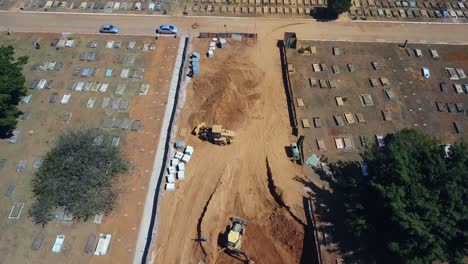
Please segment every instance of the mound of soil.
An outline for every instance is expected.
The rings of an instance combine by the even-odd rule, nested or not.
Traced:
[[[198,111],[194,111],[189,118],[190,125],[194,126],[203,121],[209,124],[220,124],[229,129],[234,129],[240,126],[243,121],[253,113],[253,108],[260,97],[258,86],[263,77],[263,73],[259,68],[252,67],[252,63],[248,62],[248,58],[231,53],[229,56],[224,57],[220,56],[206,62],[214,64],[208,68],[216,70],[202,75],[200,78],[195,78],[192,85],[194,94],[193,102],[199,103]]]
[[[291,218],[286,210],[282,208],[279,208],[273,212],[269,219],[271,227],[272,236],[284,246],[289,252],[297,261],[293,263],[298,263],[301,257],[303,240],[304,236],[304,232],[303,228],[299,225]]]

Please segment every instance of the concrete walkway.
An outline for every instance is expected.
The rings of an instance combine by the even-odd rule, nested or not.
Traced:
[[[185,45],[185,38],[181,38],[179,44],[176,61],[174,66],[173,73],[167,99],[167,103],[162,124],[162,126],[157,148],[152,172],[145,204],[138,235],[133,263],[136,264],[142,263],[142,261],[148,241],[147,240],[149,232],[154,232],[151,224],[153,216],[157,220],[157,215],[153,215],[155,207],[157,208],[157,204],[154,204],[156,194],[157,195],[161,195],[157,192],[164,189],[164,183],[161,183],[161,188],[158,190],[157,188],[159,180],[164,181],[159,177],[163,177],[164,173],[160,173],[165,169],[166,164],[163,164],[164,158],[166,154],[166,147],[168,140],[171,135],[173,122],[172,122],[176,100],[180,68],[183,67],[183,53]]]

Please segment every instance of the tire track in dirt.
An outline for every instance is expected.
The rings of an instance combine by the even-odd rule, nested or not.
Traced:
[[[204,256],[204,262],[208,256],[208,254],[204,246],[203,245],[203,241],[202,241],[198,239],[202,237],[202,226],[204,218],[208,210],[213,197],[218,191],[223,182],[223,179],[227,176],[225,175],[229,175],[229,177],[228,181],[230,181],[232,176],[229,165],[227,165],[224,170],[224,172],[219,178],[217,183],[212,192],[207,200],[198,220],[197,225],[197,236],[198,243],[201,249]]]

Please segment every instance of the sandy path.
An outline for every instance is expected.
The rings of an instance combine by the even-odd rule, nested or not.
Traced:
[[[226,128],[235,130],[238,134],[235,144],[223,147],[200,141],[195,136],[187,135],[184,140],[195,147],[195,154],[187,168],[185,181],[178,183],[177,190],[173,193],[165,193],[160,211],[157,242],[153,250],[155,256],[155,263],[196,263],[199,259],[209,263],[240,263],[236,259],[218,251],[218,237],[229,223],[229,217],[236,216],[247,218],[250,222],[241,248],[257,263],[298,263],[301,254],[303,231],[302,226],[294,220],[285,209],[281,209],[269,191],[266,162],[268,156],[274,182],[286,204],[290,206],[293,214],[303,220],[302,203],[302,185],[292,179],[301,170],[287,159],[284,147],[291,141],[286,101],[282,83],[280,62],[276,42],[270,39],[265,39],[243,46],[239,43],[234,43],[225,50],[217,50],[215,59],[204,59],[201,64],[202,74],[188,87],[186,105],[180,117],[178,127],[189,130],[200,121],[223,124]],[[207,40],[194,40],[193,46],[194,50],[204,50],[207,46]],[[208,242],[203,244],[203,248],[194,240],[200,234],[208,238]]]

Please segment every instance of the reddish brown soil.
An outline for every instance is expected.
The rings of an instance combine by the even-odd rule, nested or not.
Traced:
[[[200,260],[210,263],[242,263],[242,256],[231,256],[221,251],[223,235],[233,216],[244,218],[250,222],[242,239],[241,249],[256,263],[299,263],[302,250],[303,227],[288,214],[276,201],[269,188],[266,164],[268,158],[276,191],[282,193],[281,198],[296,216],[303,219],[302,196],[303,185],[292,179],[301,172],[300,168],[289,161],[285,153],[285,147],[291,141],[286,100],[282,83],[280,61],[275,42],[270,40],[260,43],[231,41],[229,48],[216,50],[214,59],[202,58],[201,63],[202,74],[194,79],[187,89],[186,102],[177,122],[179,131],[190,131],[200,122],[205,121],[208,125],[219,124],[228,129],[234,130],[237,134],[235,143],[227,146],[218,146],[202,141],[188,133],[183,137],[178,138],[193,146],[195,150],[193,158],[186,167],[185,180],[176,183],[176,189],[173,193],[164,192],[158,220],[157,237],[151,260],[155,263],[196,263]],[[192,43],[194,50],[202,53],[208,46],[210,40],[196,39]],[[208,242],[200,243],[194,240],[199,236],[208,237]]]

